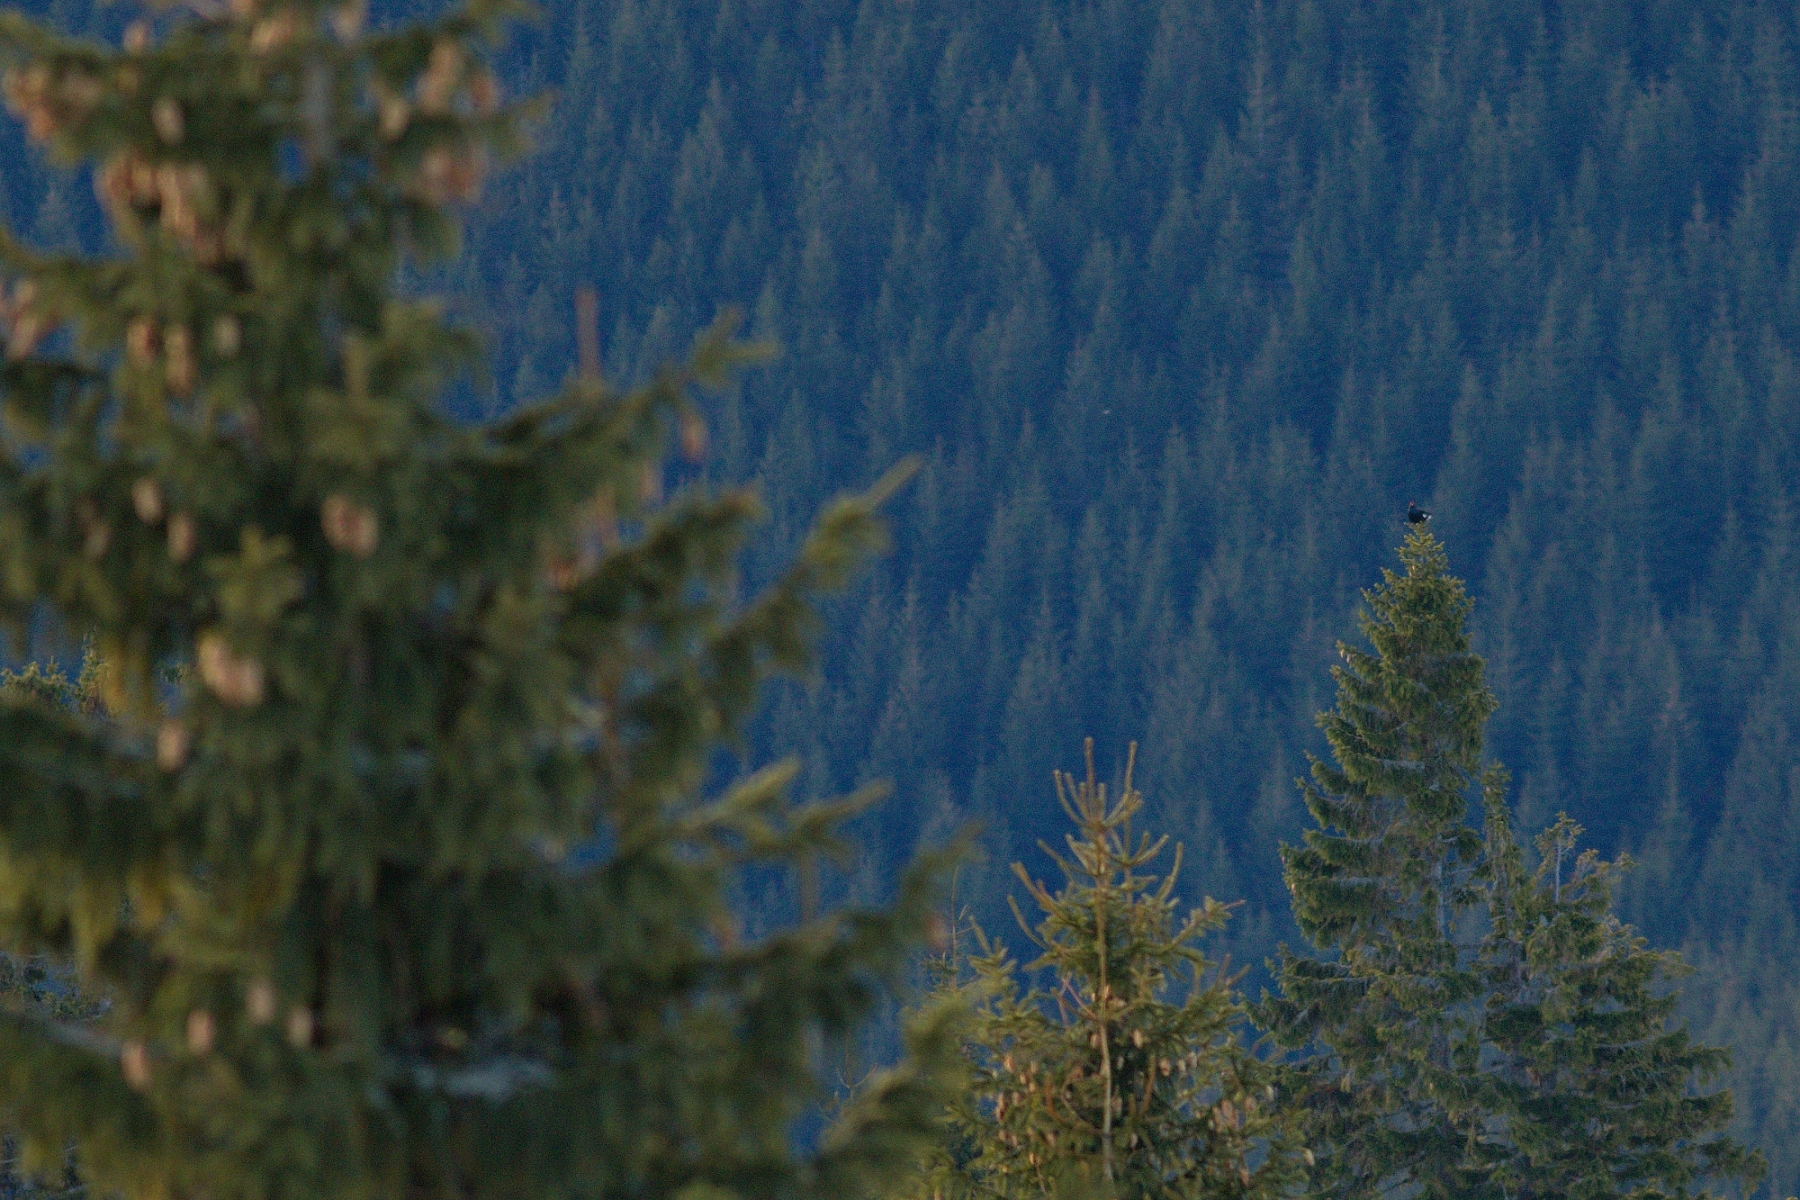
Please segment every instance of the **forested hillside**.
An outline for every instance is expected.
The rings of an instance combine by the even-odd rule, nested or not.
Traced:
[[[449,286],[496,356],[466,402],[487,411],[555,385],[574,360],[573,290],[598,287],[608,373],[638,376],[732,303],[785,354],[719,402],[709,473],[760,480],[778,532],[751,573],[780,562],[824,499],[917,452],[924,471],[894,507],[899,549],[837,615],[820,686],[789,689],[757,725],[755,750],[802,752],[819,793],[886,776],[899,793],[869,826],[871,882],[921,836],[979,816],[996,866],[1061,828],[1040,784],[1092,734],[1103,748],[1143,742],[1137,773],[1159,822],[1189,845],[1188,887],[1251,902],[1234,926],[1240,957],[1292,937],[1275,846],[1303,823],[1294,779],[1324,744],[1313,723],[1363,586],[1390,560],[1408,500],[1424,503],[1478,601],[1473,624],[1499,703],[1489,750],[1513,771],[1523,826],[1571,812],[1603,849],[1633,853],[1626,914],[1701,966],[1686,991],[1698,1031],[1736,1047],[1744,1134],[1770,1154],[1776,1195],[1800,1188],[1800,855],[1800,242],[1800,26],[1790,5],[1709,0],[984,0],[550,0],[514,64],[556,98],[533,157],[494,183]],[[51,243],[92,229],[90,189],[11,149],[4,177],[15,223]],[[120,18],[61,0],[45,7],[69,26]]]

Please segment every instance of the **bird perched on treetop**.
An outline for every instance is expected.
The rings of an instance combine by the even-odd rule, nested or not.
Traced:
[[[1409,502],[1406,518],[1408,524],[1417,525],[1428,522],[1431,518],[1431,513],[1421,508],[1414,502]]]

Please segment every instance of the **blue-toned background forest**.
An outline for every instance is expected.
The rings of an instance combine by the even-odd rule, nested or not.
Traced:
[[[1601,847],[1635,856],[1626,915],[1696,964],[1685,1008],[1701,1035],[1735,1046],[1743,1132],[1771,1156],[1776,1196],[1800,1183],[1800,398],[1800,11],[1788,4],[1692,0],[554,0],[512,47],[512,76],[556,95],[535,154],[492,185],[459,259],[432,279],[489,339],[493,374],[460,401],[487,412],[560,383],[574,359],[573,291],[598,288],[608,373],[639,378],[728,304],[786,353],[715,402],[710,476],[759,483],[773,518],[748,572],[783,561],[821,502],[916,452],[924,470],[892,508],[897,551],[834,610],[819,682],[785,689],[759,721],[748,755],[802,754],[817,794],[890,777],[897,797],[863,825],[862,881],[874,888],[917,840],[979,816],[987,859],[958,885],[986,912],[1004,886],[1003,866],[1061,827],[1049,778],[1094,735],[1106,760],[1140,740],[1139,777],[1157,823],[1188,845],[1187,889],[1246,900],[1229,941],[1241,961],[1291,935],[1276,851],[1306,820],[1295,790],[1360,593],[1390,560],[1408,500],[1423,502],[1479,600],[1474,626],[1501,708],[1489,731],[1527,826],[1569,810]],[[9,128],[0,165],[11,222],[46,244],[94,236],[89,186],[32,158]],[[64,0],[33,6],[72,28],[113,30],[121,11]]]

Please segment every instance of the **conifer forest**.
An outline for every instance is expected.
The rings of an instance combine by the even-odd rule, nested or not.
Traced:
[[[1788,1197],[1800,1191],[1800,8],[1771,0],[32,0],[0,7],[0,626],[0,1113],[6,1194],[161,1200],[1252,1198]]]

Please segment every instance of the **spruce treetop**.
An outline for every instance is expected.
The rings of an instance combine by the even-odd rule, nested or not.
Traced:
[[[1455,905],[1456,863],[1467,863],[1478,850],[1480,837],[1466,825],[1467,795],[1479,778],[1483,725],[1496,703],[1484,682],[1482,660],[1472,652],[1466,625],[1473,605],[1461,580],[1451,576],[1444,545],[1421,527],[1413,528],[1400,551],[1404,573],[1385,570],[1382,585],[1364,593],[1367,608],[1358,618],[1368,649],[1339,644],[1342,663],[1331,670],[1338,687],[1337,706],[1319,716],[1333,759],[1312,763],[1312,778],[1301,785],[1306,805],[1320,828],[1306,832],[1304,848],[1284,852],[1297,923],[1316,945],[1345,946],[1413,929],[1440,939],[1448,936],[1447,916]]]
[[[977,932],[985,952],[972,960],[977,1015],[968,1042],[974,1086],[954,1109],[951,1130],[957,1144],[926,1178],[934,1194],[991,1197],[1126,1197],[1159,1200],[1278,1197],[1291,1192],[1303,1171],[1301,1150],[1274,1109],[1273,1072],[1239,1043],[1236,1030],[1246,1016],[1224,968],[1208,961],[1196,942],[1226,922],[1230,907],[1210,898],[1184,915],[1174,894],[1180,850],[1164,876],[1146,870],[1169,843],[1131,829],[1144,801],[1127,772],[1116,798],[1095,776],[1090,739],[1085,779],[1055,774],[1059,802],[1076,829],[1065,836],[1067,855],[1052,854],[1065,879],[1055,892],[1016,863],[1015,870],[1039,911],[1033,923],[1014,905],[1015,916],[1039,955],[1022,967],[1003,947]],[[1021,970],[1039,983],[1026,986]]]

